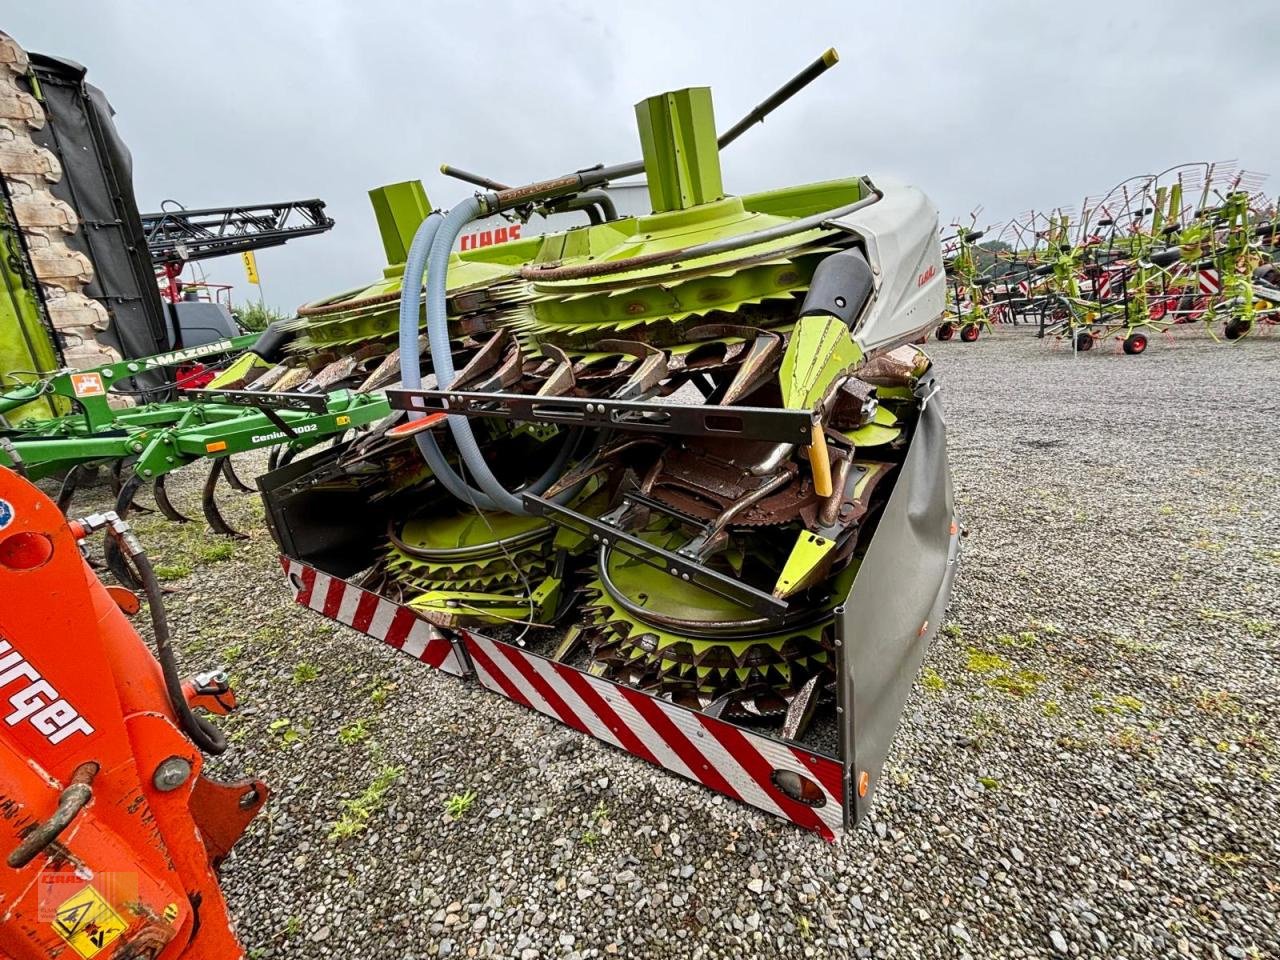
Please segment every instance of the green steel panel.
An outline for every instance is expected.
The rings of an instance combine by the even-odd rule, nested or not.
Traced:
[[[650,97],[636,104],[635,108],[650,198],[655,213],[679,210],[721,199],[724,195],[711,93],[709,87],[691,87]]]

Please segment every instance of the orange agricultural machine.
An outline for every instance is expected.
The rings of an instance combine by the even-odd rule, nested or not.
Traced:
[[[225,740],[195,708],[223,714],[234,707],[234,697],[220,673],[180,678],[170,647],[158,582],[135,538],[113,512],[68,522],[52,500],[15,472],[0,467],[0,613],[0,887],[0,959],[19,960],[53,957],[122,960],[241,957],[216,877],[216,868],[267,798],[261,782],[221,783],[204,775],[204,756],[225,750]],[[79,542],[97,532],[117,540],[144,586],[156,642],[154,656],[127,618],[141,610],[139,597],[119,587],[104,587],[86,561]]]

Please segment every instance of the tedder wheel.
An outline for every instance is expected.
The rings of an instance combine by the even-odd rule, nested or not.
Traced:
[[[1135,355],[1143,353],[1147,347],[1148,343],[1148,339],[1146,334],[1136,332],[1129,335],[1123,342],[1123,349],[1126,354]]]
[[[960,329],[960,338],[963,342],[970,343],[978,340],[980,333],[980,327],[976,324],[967,324]]]
[[[1075,338],[1075,346],[1077,350],[1083,352],[1092,349],[1094,342],[1092,334],[1087,331],[1080,331]]]
[[[1237,318],[1229,321],[1224,328],[1224,334],[1226,339],[1234,341],[1243,338],[1249,331],[1252,325],[1248,322]]]
[[[955,333],[955,328],[954,324],[948,322],[944,322],[936,328],[935,335],[937,340],[942,341],[948,341],[952,339]]]

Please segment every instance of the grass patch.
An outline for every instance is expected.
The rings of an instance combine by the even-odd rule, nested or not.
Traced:
[[[923,672],[921,683],[927,689],[935,692],[943,690],[947,685],[945,679],[932,668],[926,667]]]
[[[162,581],[172,581],[181,579],[191,575],[194,569],[191,564],[183,562],[170,565],[160,565],[153,567],[157,578]]]
[[[370,820],[384,804],[385,796],[395,782],[402,776],[404,769],[399,766],[389,766],[382,769],[359,797],[342,802],[343,811],[338,821],[334,823],[329,835],[330,840],[341,840],[346,839],[364,830]]]
[[[233,557],[235,552],[234,544],[229,543],[218,543],[201,547],[197,554],[199,560],[203,563],[209,563],[225,561]]]
[[[1009,661],[997,654],[982,651],[975,648],[969,648],[966,668],[969,672],[983,674],[1007,669],[1010,665]]]
[[[1101,700],[1093,705],[1092,709],[1094,713],[1105,715],[1110,714],[1117,714],[1121,715],[1141,713],[1145,708],[1145,704],[1137,698],[1129,695],[1122,695],[1107,701]]]
[[[1034,693],[1046,678],[1043,674],[1028,669],[995,675],[986,681],[988,686],[1014,696],[1024,697]]]

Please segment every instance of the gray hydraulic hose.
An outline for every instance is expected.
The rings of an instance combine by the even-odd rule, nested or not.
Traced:
[[[471,197],[452,209],[445,217],[434,237],[427,260],[426,316],[430,352],[429,356],[438,389],[447,390],[457,375],[453,365],[449,339],[446,296],[448,263],[454,242],[465,226],[478,217],[483,210],[479,198]],[[493,474],[478,445],[468,419],[460,415],[450,415],[447,421],[459,450],[460,457],[489,501],[505,512],[521,516],[529,515],[520,498],[506,489]],[[558,455],[542,476],[523,489],[538,496],[558,480],[570,458],[580,446],[582,435],[572,433],[566,438]],[[553,500],[558,503],[569,502],[582,487],[585,481],[559,493]]]
[[[405,389],[420,389],[422,381],[420,366],[418,304],[417,291],[421,290],[428,255],[443,219],[439,212],[432,212],[417,229],[406,259],[401,289],[399,325],[400,380]],[[417,445],[433,474],[446,489],[458,499],[475,504],[479,509],[492,510],[497,507],[482,491],[472,488],[454,472],[431,432],[427,431],[416,436]],[[425,414],[410,411],[409,419],[421,419]],[[447,339],[444,347],[448,354]]]
[[[419,341],[418,298],[409,292],[421,290],[429,256],[443,221],[441,214],[433,212],[425,219],[416,232],[407,257],[402,281],[399,323],[400,372],[402,385],[407,389],[420,389],[422,381]],[[433,474],[453,496],[480,509],[489,510],[506,509],[482,490],[475,489],[454,471],[430,431],[416,435],[418,447]],[[571,457],[581,452],[582,443],[567,439],[559,454],[544,474],[530,486],[530,492],[541,493],[559,478]],[[432,362],[439,386],[451,383],[455,375],[447,332],[447,317],[442,317],[445,330],[442,348],[432,341]],[[444,266],[440,268],[442,288],[447,273],[448,253],[454,243],[451,239],[444,244]],[[447,380],[441,380],[436,362],[441,348],[448,373]],[[519,507],[521,503],[497,483],[490,473],[495,487]],[[568,499],[581,489],[581,483],[557,498],[557,502]],[[451,429],[458,419],[470,429],[464,417],[449,417]],[[409,419],[421,419],[425,414],[410,411]]]

